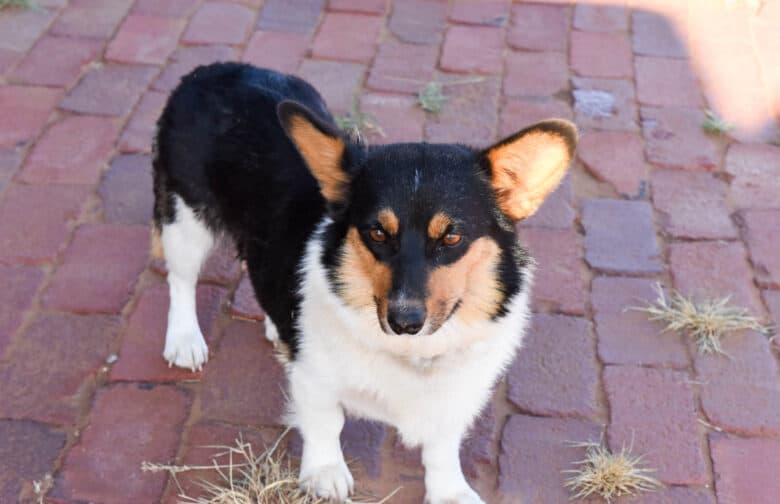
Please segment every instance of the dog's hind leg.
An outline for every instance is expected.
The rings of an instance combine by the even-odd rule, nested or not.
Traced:
[[[179,196],[174,196],[175,217],[168,223],[161,223],[161,238],[168,274],[167,278],[170,295],[170,304],[165,344],[163,355],[170,365],[199,370],[208,359],[208,348],[199,326],[196,311],[196,288],[199,272],[214,243],[214,236],[205,224]]]

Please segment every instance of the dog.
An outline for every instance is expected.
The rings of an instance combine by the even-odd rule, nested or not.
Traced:
[[[196,318],[195,291],[199,270],[218,236],[230,236],[247,268],[256,295],[265,312],[265,336],[281,341],[288,350],[289,423],[299,430],[304,443],[299,476],[302,487],[317,496],[343,501],[353,492],[353,478],[345,462],[339,440],[346,413],[394,425],[406,447],[422,446],[427,503],[483,503],[464,477],[458,460],[461,440],[491,395],[492,389],[520,347],[529,316],[529,298],[534,262],[517,240],[515,223],[533,214],[566,173],[577,142],[577,128],[564,120],[548,120],[526,128],[483,150],[456,144],[411,143],[363,146],[339,130],[322,97],[310,84],[296,77],[237,63],[219,63],[194,69],[172,93],[158,122],[153,161],[155,201],[154,224],[167,264],[170,304],[163,356],[170,364],[197,370],[208,360],[208,350]]]

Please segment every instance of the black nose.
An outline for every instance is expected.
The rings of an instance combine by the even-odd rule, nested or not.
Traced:
[[[426,315],[425,304],[418,302],[412,302],[406,301],[404,302],[390,302],[388,308],[388,322],[392,330],[397,334],[415,334],[419,332],[425,323]]]

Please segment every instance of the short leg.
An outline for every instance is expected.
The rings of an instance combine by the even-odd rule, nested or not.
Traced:
[[[175,218],[173,222],[162,225],[161,237],[168,273],[167,280],[169,285],[170,303],[165,345],[163,356],[170,365],[199,370],[208,359],[208,349],[198,323],[196,311],[196,288],[199,272],[214,243],[213,235],[206,226],[182,200],[178,195],[175,200]]]
[[[461,439],[461,435],[448,435],[443,433],[423,444],[422,457],[425,470],[426,504],[484,504],[484,502],[466,481],[461,469],[459,453]]]

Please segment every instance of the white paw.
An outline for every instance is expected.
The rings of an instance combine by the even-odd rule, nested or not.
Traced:
[[[349,495],[353,492],[354,486],[353,478],[345,463],[342,461],[337,463],[311,468],[310,469],[302,468],[300,476],[300,483],[302,488],[312,494],[322,498],[329,498],[340,502],[346,500]]]
[[[483,500],[479,496],[479,495],[470,488],[465,488],[454,494],[450,493],[445,496],[426,496],[426,504],[485,504]]]
[[[276,326],[270,319],[266,313],[264,321],[265,331],[265,337],[271,342],[275,345],[279,340],[279,334]]]
[[[202,334],[197,327],[188,331],[169,331],[166,335],[165,346],[163,356],[170,366],[174,365],[194,371],[198,371],[202,369],[203,365],[208,359],[208,347]]]

